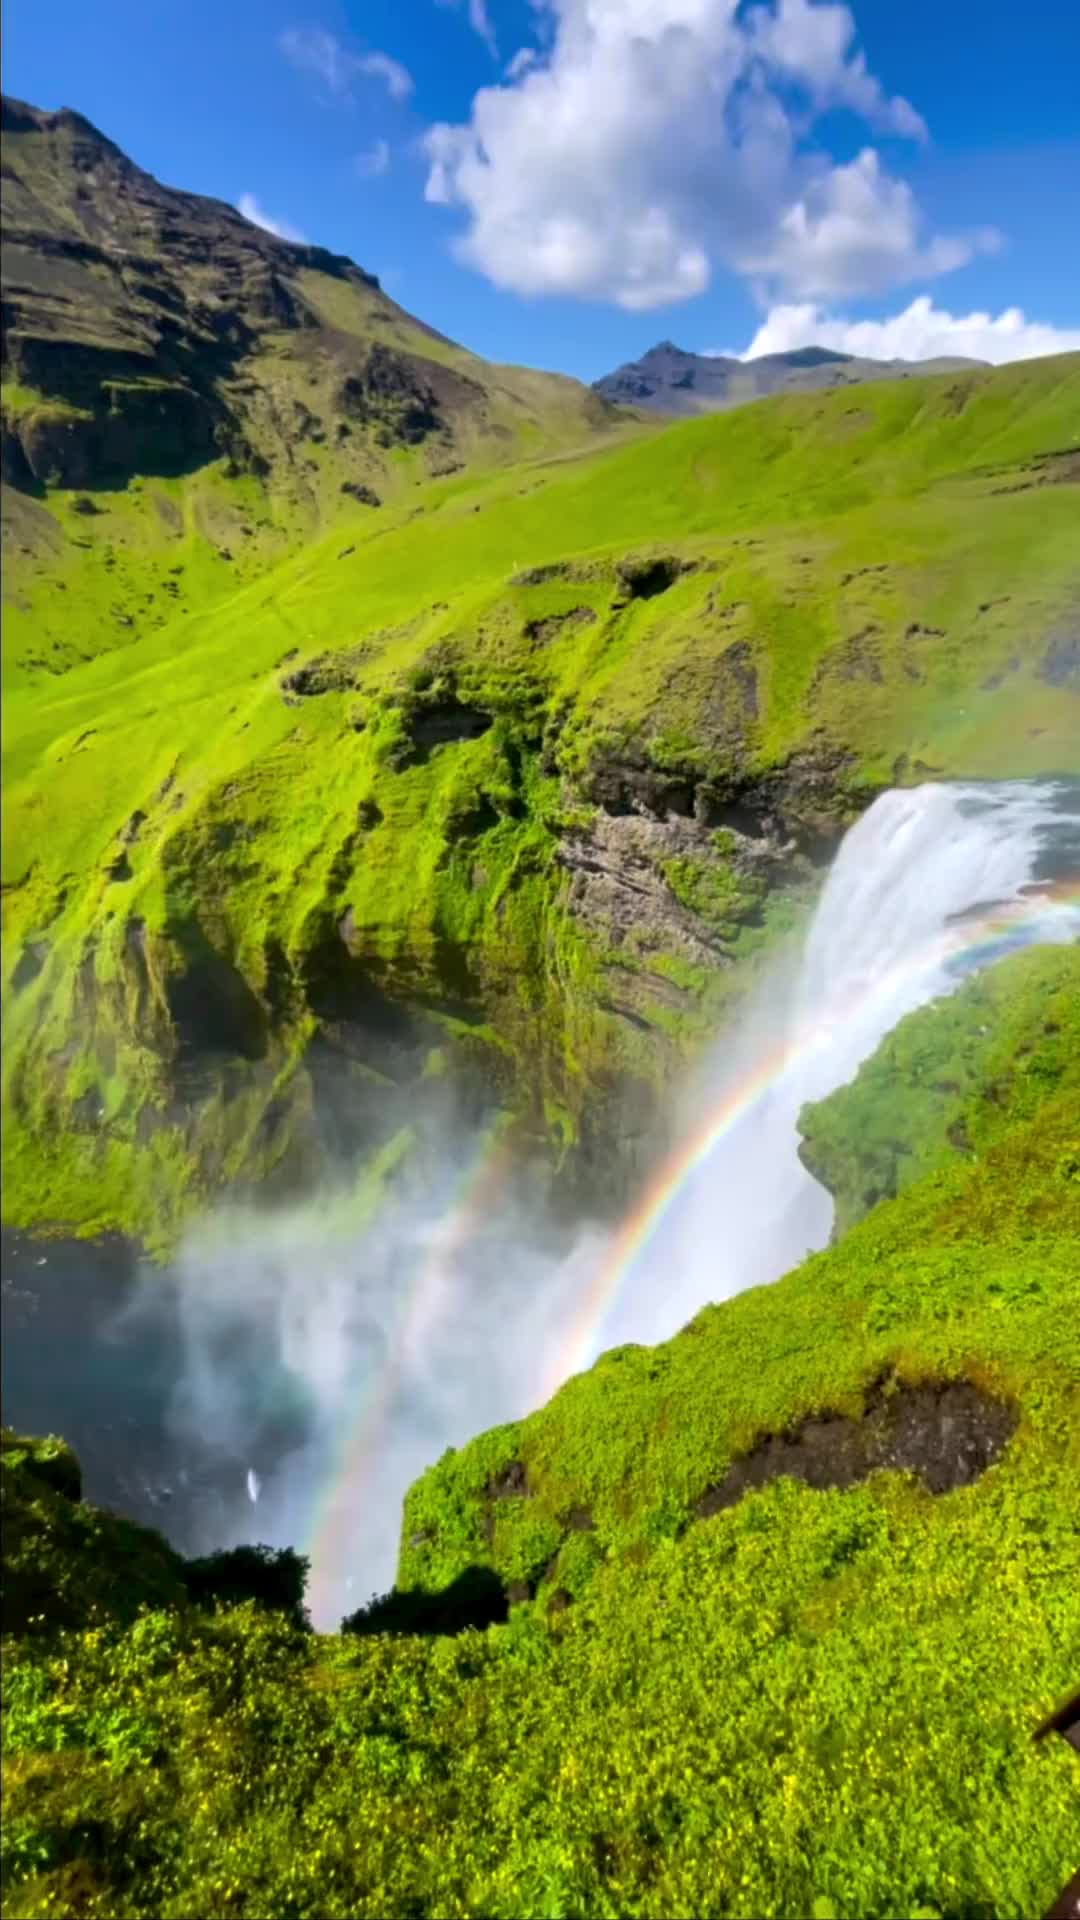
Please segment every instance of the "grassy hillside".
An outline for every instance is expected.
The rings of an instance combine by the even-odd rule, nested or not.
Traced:
[[[1077,455],[1080,361],[1076,358],[764,403],[612,448],[428,480],[399,504],[352,506],[350,520],[269,567],[234,568],[205,538],[207,499],[254,516],[263,481],[212,464],[193,477],[134,481],[122,490],[22,499],[49,565],[14,573],[22,611],[5,621],[5,1212],[15,1222],[122,1226],[166,1239],[189,1207],[237,1177],[296,1176],[319,1160],[317,1056],[354,1081],[372,1138],[399,1123],[393,1099],[372,1105],[370,1087],[406,1094],[438,1049],[475,1066],[536,1137],[591,1146],[622,1132],[770,940],[792,922],[840,828],[881,785],[936,775],[998,776],[1077,768]]]
[[[1015,966],[995,968],[971,983],[963,994],[903,1019],[859,1072],[853,1084],[802,1110],[800,1155],[809,1170],[835,1197],[837,1229],[842,1233],[883,1198],[889,1198],[958,1154],[976,1160],[1021,1117],[1033,1115],[1051,1094],[1072,1095],[1080,1110],[1080,1003],[1075,955],[1050,947]]]
[[[206,1611],[208,1590],[232,1591],[220,1568],[199,1580],[172,1568],[189,1594],[128,1624],[104,1588],[93,1621],[69,1628],[44,1596],[39,1621],[4,1644],[6,1911],[13,1916],[232,1915],[718,1915],[855,1920],[898,1914],[1023,1920],[1048,1908],[1075,1859],[1078,1760],[1064,1740],[1031,1737],[1076,1681],[1080,1644],[1080,1575],[1074,1493],[1080,1461],[1080,1378],[1074,1334],[1080,1303],[1080,1162],[1069,1041],[1050,1013],[1037,1036],[1045,1071],[1005,1074],[993,1139],[974,1161],[961,1146],[785,1280],[706,1310],[665,1346],[610,1352],[533,1417],[446,1455],[406,1501],[399,1589],[336,1638],[308,1635],[288,1609]],[[1080,989],[1077,951],[1016,956],[992,978],[1004,1031],[1031,1030],[1034,993]],[[905,1022],[905,1053],[949,1070],[955,1038],[932,1007]],[[71,1498],[70,1474],[57,1488],[51,1452],[46,1492],[30,1497],[39,1539],[49,1542],[47,1502]],[[969,1138],[977,1138],[983,1089],[973,1080],[959,1104]],[[961,1027],[985,1001],[979,981],[950,1005]],[[848,1097],[861,1112],[882,1058]],[[41,1473],[22,1443],[13,1474]],[[900,1137],[922,1119],[908,1106],[897,1114]]]
[[[3,102],[4,339],[0,411],[0,461],[4,482],[5,659],[32,673],[58,672],[109,647],[126,645],[229,595],[309,539],[440,474],[502,466],[526,455],[572,447],[634,424],[574,380],[486,363],[413,318],[386,296],[375,278],[340,255],[278,239],[225,204],[162,186],[75,112],[46,113],[7,98]]]

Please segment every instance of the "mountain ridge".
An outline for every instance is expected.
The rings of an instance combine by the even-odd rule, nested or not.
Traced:
[[[878,360],[815,345],[744,359],[723,355],[694,354],[664,339],[635,361],[627,362],[593,383],[594,390],[614,404],[644,407],[677,416],[722,410],[779,392],[810,392],[880,380],[969,371],[988,363],[958,356],[937,356],[924,361]]]
[[[321,523],[330,518],[335,483],[395,491],[394,454],[413,449],[412,465],[424,476],[477,458],[498,464],[536,442],[557,448],[618,423],[614,411],[588,388],[567,378],[486,363],[392,302],[373,275],[343,255],[271,234],[222,201],[163,186],[75,109],[50,112],[4,97],[3,479],[26,493],[50,484],[92,488],[123,483],[135,473],[182,473],[224,455],[236,470],[274,478]]]

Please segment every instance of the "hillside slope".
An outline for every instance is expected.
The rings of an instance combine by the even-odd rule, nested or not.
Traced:
[[[593,383],[595,391],[612,404],[686,416],[721,410],[774,394],[831,390],[873,381],[969,371],[985,363],[958,357],[938,357],[919,362],[884,361],[813,346],[741,360],[727,356],[694,354],[665,341],[648,350],[639,360],[627,363]]]
[[[9,1448],[19,1577],[37,1580],[37,1611],[4,1646],[6,1911],[15,1919],[228,1913],[238,1916],[617,1915],[846,1920],[895,1914],[1028,1920],[1047,1911],[1074,1864],[1079,1760],[1064,1739],[1032,1737],[1078,1682],[1080,1579],[1075,1509],[1080,1423],[1076,1044],[1056,1016],[1078,1002],[1080,953],[1062,949],[1003,961],[992,988],[1016,1054],[995,1102],[994,1139],[975,1161],[961,1147],[784,1280],[705,1310],[664,1346],[610,1351],[533,1416],[444,1456],[406,1501],[399,1590],[352,1620],[341,1638],[306,1634],[283,1612],[187,1605],[191,1576],[155,1538],[71,1506],[78,1482],[61,1448]],[[929,1007],[906,1022],[905,1052],[936,1079],[951,1069],[956,1031],[977,1027],[986,985],[975,981],[943,1010]],[[73,1542],[97,1530],[94,1618],[71,1621]],[[988,1090],[975,1079],[959,1105],[972,1140]],[[897,1137],[914,1150],[921,1116],[904,1106]],[[856,1140],[867,1106],[860,1089],[846,1136]],[[156,1608],[130,1624],[133,1592]],[[844,1093],[830,1102],[842,1138]],[[880,1090],[885,1059],[865,1079]]]
[[[345,1076],[356,1145],[383,1146],[404,1125],[434,1059],[479,1076],[481,1104],[510,1105],[533,1139],[604,1156],[612,1205],[640,1162],[653,1091],[706,1032],[766,945],[792,923],[843,827],[881,787],[939,775],[992,777],[1078,769],[1077,646],[1080,357],[763,403],[601,451],[427,482],[406,504],[369,512],[197,610],[131,616],[122,643],[67,668],[48,623],[65,620],[62,579],[27,591],[22,623],[12,620],[5,739],[5,1212],[14,1223],[114,1224],[167,1239],[187,1211],[235,1178],[301,1180],[325,1163],[319,1090]],[[47,511],[103,594],[132,488],[93,496],[99,513],[83,516],[71,491],[50,494]],[[160,538],[128,556],[150,596],[172,555]]]
[[[197,606],[256,574],[306,537],[432,476],[580,444],[621,424],[607,402],[574,380],[486,363],[408,315],[381,291],[377,279],[340,255],[278,239],[218,201],[163,187],[76,112],[48,113],[6,98],[3,102],[3,359],[0,398],[0,472],[13,491],[5,496],[5,591],[16,628],[32,596],[36,650],[54,668],[103,644],[124,642],[132,625],[159,626],[176,605]],[[41,590],[60,585],[79,599],[74,628],[70,600],[54,622],[41,609]],[[48,502],[55,491],[79,495],[80,520],[52,514]],[[96,579],[88,553],[100,558],[107,547],[108,578]],[[109,517],[89,542],[95,510]],[[160,559],[150,584],[139,565]]]

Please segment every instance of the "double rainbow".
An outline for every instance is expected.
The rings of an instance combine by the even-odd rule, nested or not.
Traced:
[[[828,1045],[836,1025],[869,1011],[877,999],[884,1007],[908,977],[918,977],[951,960],[963,960],[971,970],[994,960],[1045,922],[1048,910],[1062,909],[1070,916],[1080,909],[1080,882],[1073,878],[981,916],[960,921],[863,990],[831,1008],[828,1017],[796,1029],[756,1059],[750,1071],[728,1087],[658,1169],[614,1236],[581,1296],[568,1336],[545,1375],[538,1399],[542,1401],[597,1356],[611,1311],[660,1228],[717,1147],[764,1099]],[[420,1354],[446,1300],[458,1259],[490,1211],[513,1159],[507,1134],[496,1132],[486,1137],[459,1185],[456,1201],[438,1228],[424,1259],[419,1263],[382,1376],[367,1383],[354,1419],[348,1424],[313,1519],[308,1546],[312,1564],[313,1602],[338,1593],[388,1416],[412,1360]]]
[[[510,1147],[506,1131],[496,1128],[487,1133],[458,1184],[456,1200],[436,1229],[423,1259],[418,1263],[384,1368],[378,1378],[368,1378],[352,1421],[346,1424],[325,1486],[316,1504],[305,1550],[312,1561],[311,1598],[317,1615],[335,1599],[345,1585],[344,1560],[352,1549],[387,1420],[412,1359],[423,1351],[448,1294],[457,1258],[479,1229],[510,1167]]]
[[[829,1019],[795,1029],[757,1059],[747,1073],[725,1091],[660,1166],[613,1237],[594,1276],[585,1289],[568,1339],[547,1377],[545,1399],[570,1376],[592,1362],[601,1348],[603,1329],[618,1298],[656,1234],[720,1142],[740,1124],[760,1102],[828,1045],[835,1026],[869,1010],[877,999],[885,1004],[909,976],[919,977],[950,960],[963,959],[972,970],[986,964],[1045,921],[1048,909],[1080,909],[1080,882],[1072,879],[1041,890],[1037,897],[997,907],[978,919],[962,920],[875,981],[873,985],[831,1008]]]

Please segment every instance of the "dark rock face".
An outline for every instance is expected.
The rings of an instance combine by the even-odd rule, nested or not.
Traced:
[[[486,1490],[487,1498],[500,1499],[529,1496],[529,1488],[527,1472],[523,1462],[514,1460],[490,1481]]]
[[[414,708],[408,719],[410,745],[398,760],[397,765],[422,764],[434,749],[455,742],[477,739],[487,732],[494,720],[491,713],[460,700],[450,691],[445,696],[425,699]]]
[[[214,433],[219,423],[214,398],[180,386],[160,389],[134,386],[112,390],[108,400],[89,414],[69,416],[41,411],[19,422],[16,433],[30,478],[43,485],[68,488],[122,485],[134,471],[173,476],[214,458],[218,450]]]
[[[206,942],[190,953],[185,971],[170,976],[166,989],[167,1009],[177,1042],[176,1070],[189,1097],[201,1091],[203,1077],[212,1076],[215,1056],[258,1061],[266,1055],[269,1043],[265,1011],[239,972]]]
[[[694,821],[701,829],[727,828],[753,839],[792,844],[813,857],[831,852],[852,816],[851,800],[844,794],[844,776],[853,763],[853,754],[823,746],[793,756],[786,764],[762,773],[736,772],[722,781],[689,771],[675,774],[655,767],[645,753],[599,760],[585,778],[585,797],[611,815],[648,815],[670,822],[673,816]],[[756,687],[747,650],[733,662],[733,677],[745,706],[756,701]]]
[[[692,824],[677,820],[662,821],[628,814],[612,817],[600,812],[590,826],[564,836],[558,858],[570,877],[569,903],[576,916],[603,936],[614,948],[630,943],[641,952],[650,944],[676,951],[697,964],[717,964],[718,943],[710,938],[708,927],[676,900],[662,873],[665,860],[699,851],[701,842]]]
[[[5,374],[24,396],[4,420],[0,449],[3,479],[29,493],[50,485],[90,489],[123,485],[133,474],[176,475],[224,454],[232,471],[263,475],[299,441],[326,439],[326,429],[301,402],[290,412],[261,391],[257,357],[264,335],[293,334],[306,365],[313,355],[337,370],[339,408],[379,446],[451,441],[455,416],[485,414],[486,390],[454,369],[378,341],[369,345],[327,326],[312,306],[304,275],[343,281],[385,318],[407,319],[380,292],[377,278],[323,249],[280,240],[223,203],[163,187],[78,114],[65,110],[53,114],[8,99],[3,102],[3,361]],[[360,482],[355,497],[378,504]],[[338,440],[352,430],[345,418],[338,423]]]
[[[26,493],[40,493],[43,489],[35,477],[19,434],[5,418],[0,421],[0,480]]]
[[[910,1386],[881,1381],[873,1390],[860,1420],[824,1413],[785,1435],[769,1436],[729,1468],[723,1479],[700,1496],[695,1511],[703,1519],[734,1504],[747,1492],[787,1475],[819,1489],[850,1487],[880,1468],[916,1472],[931,1493],[940,1494],[976,1481],[1002,1453],[1018,1421],[1015,1410],[969,1382],[959,1381]]]
[[[34,981],[42,971],[50,950],[48,941],[43,940],[31,941],[23,948],[12,971],[11,978],[12,989],[17,993]]]
[[[345,657],[326,655],[312,660],[302,667],[292,670],[282,678],[281,687],[286,697],[307,698],[346,690],[354,684],[355,669]]]
[[[466,410],[481,411],[486,403],[483,387],[452,370],[407,353],[394,351],[381,343],[374,344],[358,370],[346,376],[338,395],[338,405],[349,420],[376,427],[376,437],[390,435],[389,443],[415,444],[446,430],[448,413]]]
[[[455,1635],[470,1629],[484,1630],[491,1625],[506,1623],[510,1605],[518,1598],[513,1583],[507,1589],[492,1568],[472,1567],[466,1569],[446,1588],[434,1591],[422,1588],[397,1589],[347,1617],[342,1623],[342,1633],[361,1634]]]
[[[667,591],[686,568],[684,563],[671,555],[647,556],[629,556],[619,562],[616,568],[616,578],[620,592],[626,600],[652,598]]]
[[[221,385],[264,327],[299,325],[301,315],[286,280],[295,269],[293,249],[252,226],[228,206],[162,188],[81,117],[66,111],[49,115],[18,103],[4,102],[4,361],[11,378],[44,398],[8,422],[34,480],[67,486],[117,485],[135,471],[171,474],[213,458],[230,413]]]
[[[559,639],[568,631],[596,623],[597,615],[591,607],[582,606],[571,609],[566,612],[537,618],[527,621],[523,630],[526,639],[536,648],[544,647]]]
[[[596,811],[563,832],[556,858],[568,875],[567,905],[607,952],[605,1010],[643,1028],[652,1027],[657,1011],[687,1012],[694,998],[654,957],[674,955],[703,974],[731,964],[739,928],[760,926],[767,896],[779,885],[809,892],[860,804],[846,788],[851,758],[823,744],[763,773],[733,772],[726,781],[692,770],[673,772],[653,765],[645,750],[597,760],[579,789]],[[745,705],[753,701],[755,684],[748,660],[740,658],[732,666]]]

